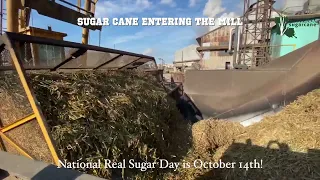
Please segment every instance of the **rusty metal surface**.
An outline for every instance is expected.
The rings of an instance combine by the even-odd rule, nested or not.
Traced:
[[[286,105],[298,96],[320,87],[320,39],[300,49],[275,60],[265,67],[249,70],[214,70],[200,71],[192,70],[185,72],[185,80],[184,87],[185,91],[204,115],[208,117],[222,118],[228,118],[272,108],[273,105]]]
[[[232,26],[222,26],[200,37],[201,39],[201,45],[202,43],[213,42],[224,42],[228,44],[229,40],[229,31],[234,27]]]

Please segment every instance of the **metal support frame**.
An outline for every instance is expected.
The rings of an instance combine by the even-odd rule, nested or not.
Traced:
[[[121,70],[125,68],[126,67],[127,67],[141,59],[143,58],[139,57],[140,58],[136,59],[128,64],[125,65],[117,69]]]
[[[13,123],[2,128],[0,128],[0,131],[3,133],[11,130],[23,124],[36,118],[35,114],[31,114],[27,116],[26,117],[19,120]]]
[[[22,60],[18,56],[20,48],[16,46],[19,42],[41,44],[45,44],[55,46],[76,48],[77,50],[71,54],[68,58],[61,63],[50,70],[62,69],[62,65],[65,64],[73,59],[82,55],[88,50],[99,51],[101,52],[117,54],[116,56],[106,62],[105,62],[93,69],[98,69],[106,64],[116,60],[124,55],[128,56],[132,56],[136,58],[135,60],[118,69],[123,69],[131,65],[141,59],[146,59],[146,61],[152,61],[156,62],[154,58],[149,56],[122,51],[111,49],[69,42],[50,39],[46,38],[36,37],[20,34],[14,33],[7,33],[0,37],[0,51],[5,49],[8,50],[11,56],[12,66],[4,66],[0,67],[0,70],[15,70],[17,73],[20,81],[29,103],[32,109],[32,113],[21,119],[3,127],[0,127],[0,136],[2,140],[9,144],[17,150],[21,154],[31,159],[36,159],[28,153],[28,149],[26,150],[7,136],[6,133],[18,127],[23,126],[35,120],[39,126],[45,142],[46,143],[53,161],[52,163],[60,167],[59,159],[59,155],[57,154],[57,150],[46,123],[46,120],[44,116],[34,93],[26,78],[26,70],[31,69],[36,69],[43,70],[43,67],[24,67]]]
[[[43,67],[39,66],[33,67],[25,66],[25,70],[30,70],[51,69],[51,71],[53,71],[59,69],[65,69],[65,68],[61,68],[63,64],[67,63],[67,62],[84,54],[86,50],[96,51],[114,54],[118,54],[117,56],[98,66],[94,68],[93,69],[98,69],[102,67],[104,65],[118,59],[120,56],[124,56],[124,55],[144,58],[149,60],[150,61],[155,61],[154,57],[148,56],[141,54],[140,54],[129,52],[113,49],[96,46],[90,45],[81,44],[72,42],[58,40],[41,37],[29,36],[29,35],[14,33],[7,32],[5,36],[9,38],[10,40],[14,41],[30,43],[37,44],[42,44],[55,46],[66,47],[70,48],[83,49],[83,50],[76,52],[78,53],[73,54],[73,58],[68,57],[67,59],[55,67]],[[10,69],[8,67],[0,67],[1,71],[2,70]],[[80,69],[82,68],[78,68],[72,67],[74,68],[66,68],[68,69]],[[81,69],[91,69],[93,68],[87,68],[85,67]],[[157,67],[156,63],[155,64]]]
[[[272,6],[274,2],[273,0],[259,0],[255,3],[250,6],[250,0],[244,0],[244,12],[243,21],[244,23],[242,27],[242,36],[240,42],[240,46],[243,46],[245,48],[241,48],[238,53],[238,60],[235,66],[244,65],[249,67],[253,67],[260,66],[266,64],[270,61],[269,47],[270,41],[270,22]],[[254,20],[251,19],[254,18]]]
[[[70,6],[74,7],[78,9],[78,12],[80,12],[80,10],[85,12],[91,16],[92,18],[94,15],[94,13],[82,8],[81,7],[81,0],[80,2],[80,6],[79,4],[79,0],[78,1],[78,6],[71,3],[67,1],[63,0],[58,0],[64,3],[69,5]]]
[[[87,52],[87,50],[85,49],[79,49],[77,50],[69,55],[70,56],[63,61],[57,65],[53,68],[52,67],[51,71],[55,71],[62,66],[69,62],[73,59],[77,58]]]
[[[82,43],[84,44],[88,44],[89,36],[89,29],[84,27],[82,30]],[[91,1],[89,0],[85,0],[85,9],[87,13],[86,15],[89,16],[89,13],[88,13],[91,9]]]
[[[22,4],[23,7],[28,7],[35,10],[40,14],[49,17],[66,22],[72,24],[77,25],[78,27],[77,20],[79,18],[85,18],[92,17],[92,12],[90,12],[91,8],[85,10],[86,14],[84,14],[76,10],[72,9],[71,9],[53,1],[47,0],[25,0]],[[84,25],[81,27],[85,27],[92,30],[101,30],[103,26],[91,26],[93,25],[85,26]],[[13,1],[11,0],[7,0],[7,2],[9,1]]]
[[[123,56],[121,53],[120,55],[118,55],[111,59],[101,64],[94,68],[92,69],[95,70],[96,70],[109,63],[110,63]]]
[[[36,119],[36,115],[33,113],[13,123],[2,128],[0,128],[0,134],[1,138],[7,142],[14,147],[15,147],[15,149],[23,155],[30,158],[31,159],[35,159],[32,157],[26,152],[27,151],[23,149],[12,140],[4,134],[4,133],[16,128],[32,120]]]
[[[6,35],[9,39],[15,41],[31,43],[38,44],[43,44],[56,46],[74,48],[86,49],[96,51],[106,52],[110,53],[127,55],[130,56],[134,56],[141,57],[154,60],[154,57],[148,56],[146,55],[129,52],[113,49],[102,47],[90,45],[87,45],[73,42],[57,40],[48,38],[32,36],[23,34],[7,32]]]
[[[15,1],[17,0],[8,0],[6,1],[7,17],[7,31],[12,32],[18,32],[19,30],[18,21],[19,7],[17,2]]]
[[[94,70],[99,69],[103,66],[113,61],[117,61],[121,56],[131,56],[139,58],[144,58],[148,62],[153,61],[157,69],[157,65],[155,61],[154,57],[148,56],[141,54],[139,54],[113,49],[77,43],[65,41],[50,39],[48,38],[31,36],[23,34],[13,33],[8,32],[1,37],[3,41],[9,40],[13,42],[20,42],[38,44],[42,44],[54,46],[73,48],[76,49],[70,56],[60,63],[54,67],[50,66],[32,65],[34,66],[24,65],[24,70],[49,70],[54,71],[60,69],[60,70],[67,69],[89,69]],[[93,68],[91,67],[63,67],[63,65],[79,57],[84,55],[89,51],[93,51],[110,54],[115,54],[115,57]],[[2,66],[0,70],[12,70],[12,67]],[[102,56],[101,59],[105,58],[107,56]],[[0,48],[1,50],[1,45]]]
[[[10,138],[4,134],[4,133],[0,131],[0,137],[14,147],[18,152],[27,157],[31,159],[35,159],[30,155],[23,149],[18,145]]]
[[[59,161],[59,156],[55,147],[54,142],[49,132],[44,116],[37,100],[34,94],[32,89],[26,80],[25,69],[23,68],[21,60],[16,56],[16,52],[13,48],[14,41],[9,39],[5,39],[6,46],[5,47],[10,53],[13,65],[17,73],[23,88],[26,94],[28,101],[30,104],[33,111],[31,115],[26,116],[26,117],[0,129],[0,135],[2,138],[4,140],[15,147],[20,153],[29,158],[33,159],[26,151],[4,134],[4,133],[17,127],[27,123],[34,119],[36,119],[39,126],[41,130],[42,134],[51,154],[52,160],[55,165],[60,166]]]
[[[95,0],[92,2],[91,11],[93,13],[95,13],[96,5],[98,1],[99,0]]]

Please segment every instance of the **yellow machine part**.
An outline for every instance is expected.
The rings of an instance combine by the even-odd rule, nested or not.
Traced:
[[[15,87],[10,90],[13,92],[4,91],[4,89],[0,88],[1,94],[0,98],[2,102],[0,106],[0,121],[1,125],[0,132],[1,137],[0,142],[3,150],[16,154],[25,156],[34,159],[40,160],[58,165],[59,165],[59,158],[47,128],[44,117],[38,105],[36,98],[31,90],[26,78],[25,73],[21,64],[15,53],[13,48],[3,49],[3,54],[6,54],[5,58],[10,58],[12,63],[11,68],[14,69],[8,73],[16,75],[11,85],[7,84],[9,90],[10,86]],[[7,77],[5,72],[1,72],[2,79]],[[27,108],[21,109],[19,105],[28,105]]]

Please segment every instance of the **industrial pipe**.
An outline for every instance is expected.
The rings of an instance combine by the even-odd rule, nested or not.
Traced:
[[[236,60],[238,64],[240,58],[241,58],[239,51],[240,49],[240,42],[242,38],[241,37],[241,29],[239,25],[238,29],[238,33],[237,48],[237,52],[239,55],[237,60]],[[235,63],[234,67],[236,65]]]
[[[18,1],[16,0],[8,0],[6,1],[7,15],[7,31],[10,32],[14,32],[18,33],[19,31],[19,17],[18,19],[19,10]]]
[[[231,30],[230,28],[229,37],[229,42],[228,53],[230,53],[231,55],[232,51],[232,38],[233,32],[235,29],[236,28],[232,28]]]
[[[240,48],[241,34],[241,29],[242,28],[238,27],[238,31],[237,34],[238,32],[237,43],[237,51],[238,53]]]
[[[234,48],[234,52],[235,50],[233,57],[233,67],[237,66],[238,61],[240,57],[239,51],[240,49],[241,32],[241,30],[240,26],[236,26],[235,30],[236,32],[235,31],[236,35],[236,39],[233,41],[237,41],[235,42],[236,46]]]

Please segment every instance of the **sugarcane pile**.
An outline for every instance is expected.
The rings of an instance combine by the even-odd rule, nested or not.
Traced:
[[[52,136],[62,159],[66,159],[71,162],[75,162],[80,159],[85,162],[95,162],[106,159],[120,163],[124,159],[129,160],[153,162],[160,158],[170,161],[178,161],[186,152],[190,144],[190,126],[182,117],[177,109],[173,100],[169,98],[161,85],[156,81],[154,77],[140,72],[117,72],[113,71],[107,72],[94,71],[90,72],[62,73],[31,73],[27,74],[30,83],[40,104],[41,108],[49,126]],[[143,173],[138,169],[105,169],[77,169],[106,179],[112,176],[138,177],[149,178],[161,177],[163,169],[153,169]],[[1,85],[1,91],[11,98],[16,97],[13,91],[14,87],[7,88]],[[1,84],[12,84],[10,80],[18,78],[12,74],[1,78]],[[20,110],[25,109],[21,103],[17,105],[17,101],[11,101],[11,109]],[[0,114],[10,112],[1,110],[5,108],[0,106]],[[35,148],[36,153],[42,153]]]
[[[181,168],[178,174],[170,175],[175,179],[320,179],[320,88],[300,97],[294,102],[285,107],[282,111],[275,115],[266,117],[260,122],[245,128],[240,126],[240,124],[235,122],[226,122],[223,120],[209,120],[201,121],[193,125],[192,130],[194,145],[193,149],[184,159],[185,162],[193,162],[199,158],[203,162],[219,162],[219,160],[225,163],[236,163],[235,168],[213,168]],[[255,158],[262,166],[250,167],[250,162],[254,162]],[[239,162],[242,162],[242,168],[239,168]]]

